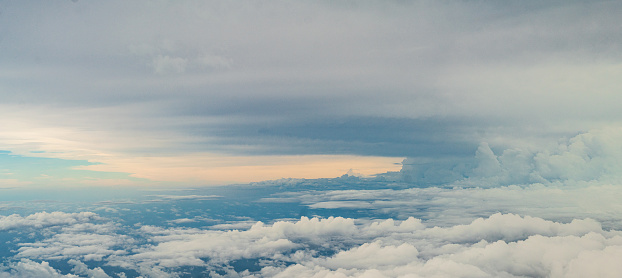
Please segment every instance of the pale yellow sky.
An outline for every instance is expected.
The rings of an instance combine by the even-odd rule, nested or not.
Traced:
[[[134,177],[156,181],[188,183],[197,183],[203,185],[212,185],[236,183],[244,183],[285,178],[331,178],[340,176],[347,173],[351,169],[356,173],[366,176],[393,171],[400,171],[403,158],[338,155],[267,156],[227,156],[204,153],[191,154],[193,155],[169,157],[112,157],[101,159],[102,164],[80,167],[80,169],[111,172],[129,172]]]
[[[143,147],[158,149],[165,149],[168,142],[160,137],[141,136],[114,131],[104,132],[66,125],[61,122],[54,124],[50,123],[53,119],[42,113],[33,113],[28,116],[23,114],[19,121],[12,120],[21,114],[13,107],[5,107],[4,113],[0,112],[0,123],[4,128],[0,138],[0,150],[10,151],[14,154],[24,156],[53,158],[71,160],[84,160],[97,165],[79,166],[74,169],[107,172],[129,173],[131,177],[146,179],[156,183],[161,182],[174,185],[216,185],[254,182],[284,178],[331,178],[340,176],[352,169],[355,173],[367,176],[390,171],[400,171],[403,157],[388,157],[345,155],[273,155],[251,156],[230,155],[204,152],[196,152],[164,155],[159,153],[141,152],[123,152],[119,150]],[[58,180],[67,183],[85,183],[99,185],[147,185],[151,183],[126,180],[93,178],[84,180]],[[44,178],[50,180],[55,177],[51,176]]]

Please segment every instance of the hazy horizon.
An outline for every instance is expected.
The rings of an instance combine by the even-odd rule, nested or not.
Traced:
[[[618,261],[622,254],[622,115],[620,108],[622,101],[622,1],[248,1],[193,0],[75,1],[3,1],[0,5],[0,267],[0,277],[583,277],[619,277],[622,269]]]

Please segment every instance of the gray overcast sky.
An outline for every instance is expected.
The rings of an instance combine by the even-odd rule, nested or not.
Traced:
[[[480,142],[488,142],[492,147],[504,148],[520,145],[537,145],[546,140],[606,126],[618,126],[621,120],[622,86],[622,1],[171,1],[4,1],[0,5],[0,149],[22,155],[91,161],[91,170],[124,172],[153,180],[163,180],[153,173],[176,164],[178,176],[195,175],[194,180],[218,182],[297,176],[286,167],[265,177],[252,174],[270,167],[291,166],[292,157],[301,158],[300,168],[339,160],[344,169],[365,167],[344,165],[357,159],[386,164],[407,157],[443,158],[472,156]],[[217,177],[222,166],[246,178]],[[373,166],[368,171],[393,168]]]

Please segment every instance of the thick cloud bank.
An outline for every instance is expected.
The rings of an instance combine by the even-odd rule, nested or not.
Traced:
[[[571,138],[542,146],[529,146],[509,148],[494,152],[489,144],[485,142],[481,143],[472,160],[458,160],[437,161],[430,163],[425,160],[414,158],[408,158],[403,162],[402,177],[405,181],[424,184],[438,184],[451,183],[462,186],[476,186],[485,187],[522,184],[588,181],[595,181],[613,183],[622,181],[622,144],[622,128],[607,128],[579,134]]]
[[[416,158],[408,159],[401,173],[390,173],[369,178],[346,175],[336,179],[282,180],[249,185],[165,191],[156,195],[151,192],[141,198],[77,204],[71,213],[68,204],[43,203],[47,207],[59,206],[54,212],[7,213],[0,217],[0,236],[4,261],[0,266],[0,277],[446,277],[618,277],[622,270],[617,258],[622,257],[622,188],[620,184],[622,149],[617,143],[622,139],[622,130],[610,128],[586,132],[556,143],[507,148],[484,143],[477,150],[472,160],[422,165]],[[5,211],[19,203],[4,202]],[[410,174],[414,178],[406,182],[400,179]],[[424,186],[436,182],[441,186]]]
[[[622,232],[614,230],[603,230],[600,223],[592,219],[576,220],[566,223],[550,221],[535,217],[497,213],[485,218],[477,218],[468,224],[443,227],[431,226],[413,217],[400,221],[390,219],[374,221],[336,217],[320,219],[303,217],[294,221],[278,221],[268,225],[259,221],[247,230],[216,230],[149,226],[125,227],[125,235],[133,234],[143,240],[130,240],[118,234],[120,225],[110,220],[105,223],[72,223],[62,227],[43,227],[41,239],[31,243],[22,243],[14,261],[5,262],[0,269],[0,277],[183,277],[198,276],[225,277],[589,277],[615,277],[622,272],[622,267],[615,258],[622,256]],[[61,261],[66,262],[64,270],[53,268]]]

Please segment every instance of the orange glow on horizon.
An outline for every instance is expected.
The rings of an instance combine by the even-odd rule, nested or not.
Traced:
[[[197,183],[209,185],[256,182],[284,178],[333,178],[346,174],[351,168],[355,173],[366,176],[393,171],[399,171],[401,167],[400,163],[404,158],[388,157],[376,157],[341,155],[274,156],[252,156],[248,157],[232,156],[216,156],[208,154],[196,154],[187,156],[173,157],[155,157],[111,158],[101,162],[105,164],[85,166],[78,168],[83,170],[132,173],[133,177],[166,182]]]

